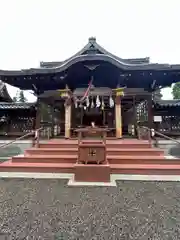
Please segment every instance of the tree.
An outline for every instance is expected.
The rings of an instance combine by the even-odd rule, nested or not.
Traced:
[[[13,102],[17,102],[17,97],[15,96],[12,98]]]
[[[27,100],[24,95],[24,92],[21,90],[20,89],[18,96],[18,102],[24,102],[22,103],[27,102]]]
[[[178,82],[174,84],[172,88],[172,91],[173,99],[180,99],[180,82]]]
[[[19,91],[17,91],[16,94],[12,99],[14,102],[18,102],[18,99]]]
[[[153,100],[157,101],[161,100],[162,96],[161,91],[161,89],[156,90],[153,94]]]

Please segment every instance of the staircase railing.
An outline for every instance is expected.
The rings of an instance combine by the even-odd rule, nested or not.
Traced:
[[[23,135],[23,136],[16,138],[16,139],[2,145],[0,145],[0,149],[4,148],[8,146],[10,146],[18,141],[26,138],[31,136],[35,136],[34,137],[32,141],[32,145],[38,147],[39,147],[40,135],[40,131],[44,129],[43,128],[42,126],[41,128],[37,129]]]
[[[143,126],[139,126],[137,127],[138,139],[143,139],[142,135],[141,134],[141,129],[146,131],[147,134],[146,135],[148,141],[151,142],[152,140],[152,136],[153,138],[156,134],[157,135],[166,139],[169,140],[173,141],[175,143],[180,144],[180,141],[179,141],[168,136],[155,130],[156,129],[151,129],[147,127]]]

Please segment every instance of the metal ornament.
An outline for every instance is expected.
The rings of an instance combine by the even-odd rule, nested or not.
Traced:
[[[86,101],[86,105],[88,108],[90,104],[89,100],[89,97],[87,96]]]
[[[77,102],[74,103],[76,109],[78,106]]]
[[[110,97],[109,100],[109,104],[110,108],[114,107],[114,101],[112,97]]]
[[[94,108],[94,102],[92,97],[91,104],[91,108]]]
[[[96,107],[99,108],[101,104],[99,97],[98,95],[96,98]]]
[[[105,104],[104,103],[104,99],[102,97],[101,109],[104,110]]]

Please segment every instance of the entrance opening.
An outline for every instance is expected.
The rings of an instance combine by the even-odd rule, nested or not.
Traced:
[[[94,122],[96,126],[100,127],[103,126],[103,114],[99,112],[100,113],[91,113],[93,114],[89,113],[84,113],[83,118],[83,126],[91,126],[91,122]]]

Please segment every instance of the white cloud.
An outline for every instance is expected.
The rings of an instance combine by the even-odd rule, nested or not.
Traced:
[[[179,8],[180,10],[180,0],[165,1],[159,0],[148,0],[144,1],[140,0],[103,0],[93,0],[89,1],[83,0],[53,0],[49,1],[37,0],[0,0],[0,7],[1,11],[0,18],[0,28],[1,32],[0,49],[0,69],[19,69],[24,68],[37,67],[40,61],[45,61],[62,60],[69,57],[84,46],[87,42],[88,37],[92,36],[96,36],[98,42],[108,50],[113,53],[121,57],[143,57],[150,56],[152,62],[180,63],[180,49],[179,45],[180,39],[180,35],[178,30],[180,19]],[[170,90],[164,90],[164,97],[171,97]],[[9,88],[12,96],[15,92],[14,88]],[[29,99],[33,97],[28,94]]]

